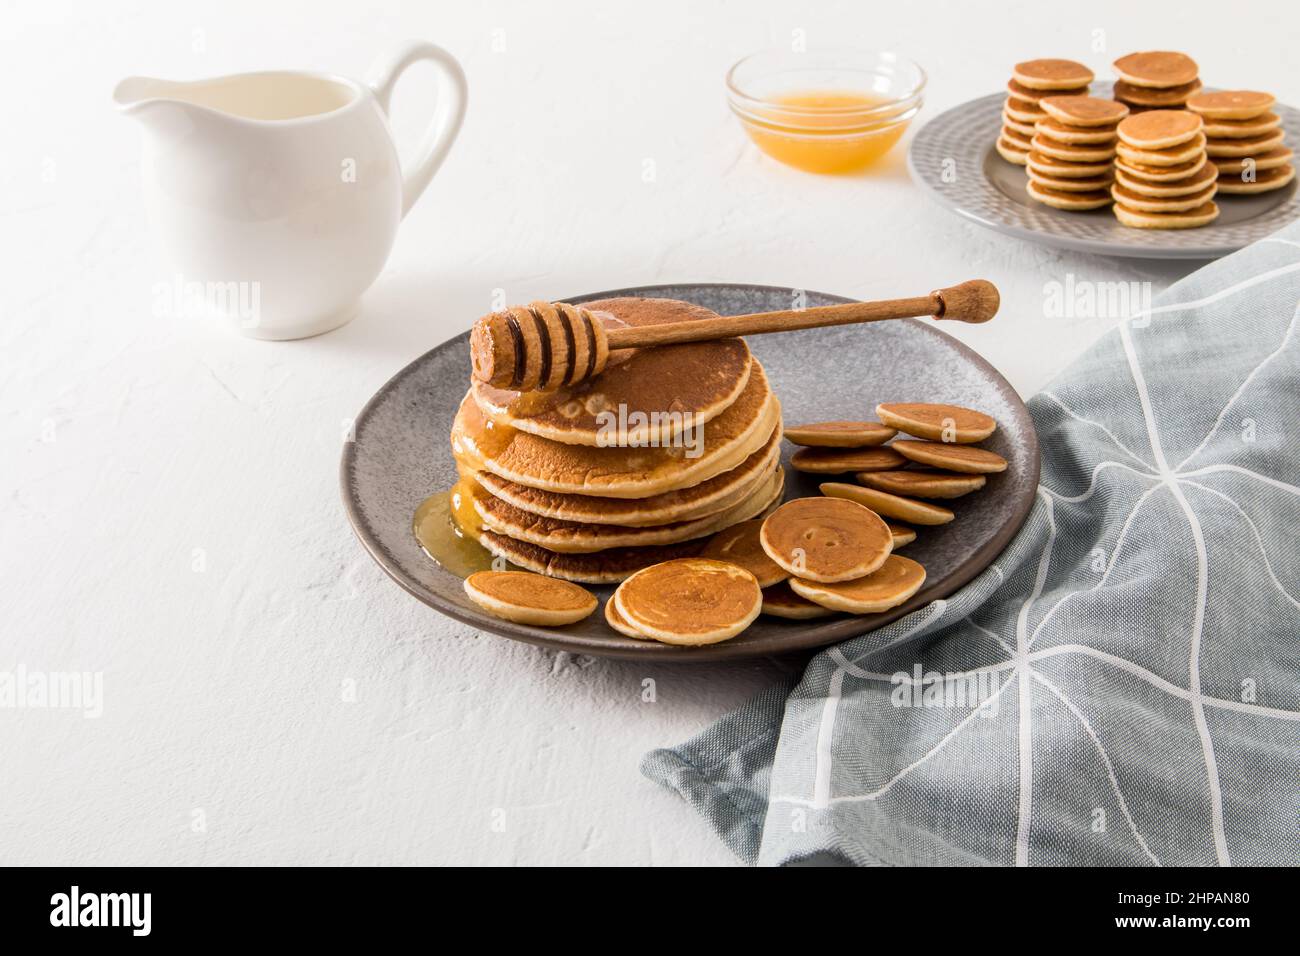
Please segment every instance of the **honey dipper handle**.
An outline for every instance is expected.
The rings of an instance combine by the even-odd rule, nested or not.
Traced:
[[[975,323],[988,322],[998,311],[1000,297],[996,287],[986,280],[970,280],[953,287],[936,290],[925,296],[744,315],[658,325],[607,329],[609,349],[644,347],[710,340],[721,338],[921,316]]]

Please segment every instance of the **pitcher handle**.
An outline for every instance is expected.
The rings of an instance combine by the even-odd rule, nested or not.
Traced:
[[[423,192],[446,157],[457,136],[465,115],[468,94],[466,77],[458,61],[442,47],[423,41],[416,41],[376,63],[371,69],[369,84],[384,113],[388,114],[392,92],[398,80],[408,67],[417,61],[428,60],[437,65],[440,76],[440,86],[435,112],[419,149],[420,157],[403,172],[402,217],[406,215]]]

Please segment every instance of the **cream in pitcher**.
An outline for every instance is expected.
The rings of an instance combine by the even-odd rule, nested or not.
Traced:
[[[376,65],[371,82],[306,72],[260,72],[187,82],[131,77],[119,82],[113,97],[120,111],[139,120],[145,128],[143,171],[144,194],[162,253],[181,286],[202,288],[205,310],[218,313],[245,334],[264,339],[294,339],[319,334],[341,326],[355,315],[359,298],[383,269],[399,224],[445,159],[462,123],[467,99],[466,79],[457,61],[441,47],[418,41]],[[408,66],[424,59],[439,67],[438,107],[413,164],[401,168],[386,115],[395,82]]]

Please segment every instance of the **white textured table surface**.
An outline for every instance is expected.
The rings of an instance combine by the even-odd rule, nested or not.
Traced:
[[[1293,4],[1262,4],[1247,20],[1166,10],[1164,4],[1013,5],[744,3],[700,4],[42,3],[12,7],[0,43],[10,87],[0,106],[5,133],[0,175],[0,673],[102,672],[102,717],[49,708],[0,708],[0,863],[727,863],[733,858],[681,804],[637,773],[642,752],[689,736],[794,665],[652,668],[560,655],[486,636],[440,617],[393,586],[353,540],[338,499],[337,464],[344,424],[393,372],[488,309],[497,287],[512,301],[665,281],[759,282],[871,298],[915,293],[977,275],[1000,284],[1005,308],[992,326],[954,329],[1028,396],[1115,320],[1046,316],[1045,284],[1077,280],[1150,280],[1157,291],[1189,267],[1066,255],[980,230],[939,209],[908,182],[901,148],[871,177],[818,179],[777,166],[749,145],[724,107],[722,74],[739,55],[805,34],[808,42],[887,46],[913,56],[932,74],[925,116],[1002,86],[1014,61],[1047,54],[1085,59],[1103,76],[1114,55],[1154,46],[1192,52],[1210,83],[1272,90],[1294,104],[1300,96],[1289,47],[1298,29]],[[323,69],[360,77],[375,56],[412,36],[440,42],[464,62],[471,88],[469,118],[450,159],[403,226],[388,266],[350,327],[310,341],[265,344],[156,314],[153,287],[170,279],[152,262],[138,184],[138,132],[108,104],[115,80],[132,72],[183,79],[268,67]],[[400,143],[408,143],[430,105],[416,70],[400,86],[393,110]],[[641,702],[644,678],[657,681],[657,703]]]

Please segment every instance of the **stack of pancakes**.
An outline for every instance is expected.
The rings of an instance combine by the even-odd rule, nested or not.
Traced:
[[[1074,61],[1058,59],[1040,59],[1022,62],[1015,65],[1012,78],[1008,83],[1008,96],[1004,104],[1003,123],[996,145],[997,150],[1007,161],[1025,166],[1035,148],[1036,134],[1036,123],[1047,115],[1039,104],[1043,97],[1054,96],[1085,95],[1094,75],[1087,67]]]
[[[1218,216],[1219,208],[1212,200],[1217,191],[1217,169],[1207,161],[1205,136],[1201,116],[1188,110],[1148,110],[1125,118],[1118,126],[1119,143],[1116,164],[1116,181],[1111,190],[1116,218],[1125,225],[1138,228],[1189,228],[1207,224]]]
[[[1028,179],[1026,187],[1030,197],[1049,206],[1069,210],[1091,210],[1111,204],[1110,187],[1114,178],[1112,163],[1117,144],[1117,126],[1128,114],[1128,107],[1115,101],[1083,95],[1045,96],[1039,103],[1044,115],[1036,124],[1035,149],[1028,157]]]
[[[707,537],[734,524],[766,514],[781,501],[785,475],[780,466],[781,410],[764,372],[744,341],[736,338],[613,353],[606,370],[588,381],[550,393],[515,393],[473,382],[453,423],[451,442],[461,479],[453,499],[457,523],[489,551],[522,568],[573,581],[611,584],[657,562],[696,555]],[[664,299],[613,298],[584,304],[613,324],[643,325],[713,318],[716,313],[687,303]]]
[[[1114,99],[1127,105],[1134,114],[1150,109],[1171,110],[1183,109],[1191,96],[1198,92],[1202,85],[1198,76],[1199,68],[1194,60],[1183,53],[1163,51],[1146,51],[1127,55],[1115,61],[1113,67],[1119,77],[1113,92]]]
[[[1187,108],[1202,117],[1207,142],[1206,151],[1216,172],[1219,192],[1230,194],[1252,194],[1282,188],[1294,178],[1295,170],[1290,161],[1294,153],[1283,144],[1285,136],[1279,116],[1269,110],[1276,101],[1271,94],[1254,91],[1239,90],[1195,94],[1187,101]]]

